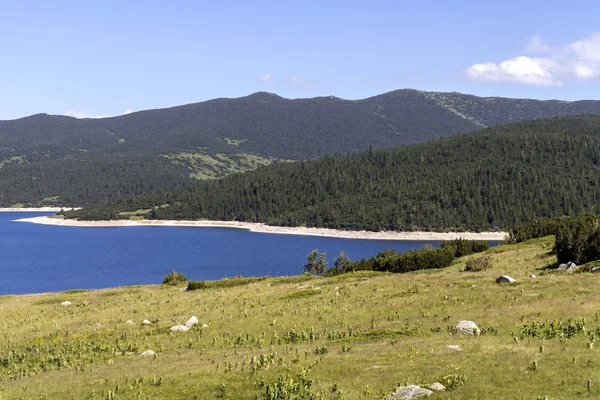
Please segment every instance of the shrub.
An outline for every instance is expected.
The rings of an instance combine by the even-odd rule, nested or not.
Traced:
[[[440,248],[449,248],[453,249],[455,257],[460,257],[471,254],[486,251],[489,249],[489,244],[487,241],[479,240],[468,240],[460,238],[454,240],[442,242]]]
[[[559,227],[556,237],[555,248],[557,256],[559,262],[567,262],[571,261],[577,264],[581,264],[600,259],[600,216],[585,215],[566,219],[563,224]]]
[[[509,233],[508,243],[520,243],[531,239],[543,237],[551,235],[556,235],[561,227],[574,217],[563,216],[558,217],[548,218],[539,218],[527,223],[515,226]]]
[[[492,260],[490,255],[486,255],[481,257],[471,259],[466,262],[465,271],[476,272],[488,269],[492,266]]]
[[[186,282],[187,278],[182,274],[174,270],[163,279],[162,284],[169,285],[178,285]]]
[[[402,253],[397,254],[390,250],[386,250],[383,254],[381,253],[375,258],[374,267],[373,269],[377,271],[385,271],[397,273],[401,273],[419,270],[428,269],[444,268],[450,265],[454,258],[454,252],[452,248],[447,247],[438,249],[428,248],[424,248],[417,250],[412,250]]]

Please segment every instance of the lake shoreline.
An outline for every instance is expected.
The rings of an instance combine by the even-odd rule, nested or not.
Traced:
[[[323,228],[289,227],[272,226],[260,223],[255,223],[232,221],[210,221],[206,220],[192,221],[145,220],[80,221],[68,219],[50,218],[45,215],[36,217],[18,219],[14,221],[39,224],[71,227],[106,228],[145,226],[162,227],[192,227],[244,229],[251,232],[262,233],[324,237],[351,239],[376,240],[421,241],[434,241],[451,240],[460,238],[472,240],[502,241],[507,237],[507,232],[403,232],[385,231],[381,232],[340,230]]]
[[[76,209],[78,208],[66,207],[16,207],[14,208],[6,207],[4,208],[0,208],[0,212],[59,212],[62,210],[67,211]]]

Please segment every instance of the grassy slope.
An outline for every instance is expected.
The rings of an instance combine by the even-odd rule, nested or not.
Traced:
[[[464,387],[431,398],[469,399],[492,398],[571,398],[584,393],[587,378],[594,382],[592,395],[600,395],[600,350],[588,347],[588,338],[583,333],[571,339],[514,339],[525,321],[585,317],[588,331],[600,326],[597,308],[597,275],[585,274],[549,274],[537,270],[556,260],[548,252],[552,245],[552,238],[492,249],[494,265],[490,270],[477,273],[462,272],[465,259],[445,270],[401,275],[357,274],[302,281],[302,277],[267,280],[242,286],[185,292],[173,287],[150,286],[23,296],[0,296],[0,398],[90,398],[103,399],[118,386],[115,399],[221,398],[253,399],[265,392],[259,382],[270,383],[285,373],[293,377],[312,364],[308,377],[315,381],[311,390],[323,398],[380,399],[401,383],[430,383],[458,369],[467,377]],[[446,328],[463,319],[475,320],[482,328],[495,327],[499,332],[473,337],[451,335]],[[210,327],[182,333],[168,333],[168,327],[185,321],[193,314]],[[514,285],[496,285],[493,280],[500,274],[509,274],[520,282]],[[268,359],[274,353],[274,359],[252,373],[251,359]],[[11,353],[15,359],[24,354],[28,364],[10,362],[6,368],[1,363]],[[312,329],[318,339],[293,341],[294,334],[309,334]],[[156,358],[139,357],[136,353],[149,349],[159,352]],[[350,326],[355,335],[341,340],[329,338],[347,332]],[[135,352],[130,355],[114,355],[116,347]],[[139,326],[143,318],[158,321],[150,327]],[[447,345],[461,345],[463,352],[448,350]],[[316,356],[315,349],[327,347],[328,353]],[[60,307],[62,300],[71,300],[72,307]],[[331,391],[335,383],[344,395]],[[535,280],[527,277],[530,272],[539,275]],[[135,320],[136,325],[125,325],[127,319]],[[538,370],[529,369],[535,359]],[[54,347],[57,358],[48,356]]]

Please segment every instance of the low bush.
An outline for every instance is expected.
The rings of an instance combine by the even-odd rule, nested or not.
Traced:
[[[492,266],[492,259],[490,255],[486,255],[481,257],[471,259],[466,262],[465,271],[474,272],[482,271],[488,269]]]
[[[163,279],[162,284],[167,285],[173,285],[173,286],[181,284],[186,282],[187,278],[182,274],[174,270]]]
[[[480,252],[487,251],[490,247],[488,242],[483,240],[468,240],[460,238],[454,240],[442,242],[440,248],[449,248],[453,249],[455,257],[460,257]]]
[[[221,288],[239,286],[261,281],[268,279],[267,277],[246,277],[236,276],[238,277],[226,278],[220,280],[212,281],[191,281],[188,283],[187,290],[209,289],[212,288]]]

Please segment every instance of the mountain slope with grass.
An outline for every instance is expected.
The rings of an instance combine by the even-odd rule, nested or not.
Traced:
[[[151,219],[183,219],[236,220],[290,226],[310,226],[356,230],[499,230],[540,217],[563,215],[575,215],[585,212],[600,213],[600,116],[555,117],[554,118],[509,124],[425,143],[382,150],[370,150],[357,154],[329,156],[319,160],[294,163],[279,163],[246,173],[224,178],[216,182],[188,186],[182,190],[151,194],[129,200],[67,213],[70,218],[93,219],[129,218],[122,211],[142,210],[139,214]]]
[[[597,305],[598,274],[557,272],[546,268],[557,260],[551,253],[553,238],[549,237],[487,250],[492,265],[480,272],[463,272],[468,261],[484,256],[480,253],[458,259],[450,268],[397,274],[367,272],[351,273],[328,278],[305,276],[273,278],[247,283],[230,279],[209,284],[202,289],[182,292],[180,286],[135,286],[94,291],[76,290],[60,293],[0,297],[3,329],[0,333],[0,397],[7,398],[167,399],[171,398],[226,399],[287,399],[292,398],[337,399],[381,399],[405,383],[426,386],[438,380],[448,388],[447,392],[431,395],[430,399],[571,398],[600,395],[600,351],[595,343],[600,333]],[[454,327],[461,320],[475,321],[482,333],[478,336],[456,334]],[[192,316],[198,316],[199,325],[186,332],[169,332],[169,327],[186,322]],[[514,284],[495,284],[495,278],[506,273],[518,281]],[[286,390],[287,396],[270,397],[274,392]],[[139,356],[148,349],[155,352],[155,356]],[[587,393],[587,379],[592,381],[591,392]],[[152,324],[141,325],[146,318]]]
[[[334,97],[322,97],[307,99],[286,99],[270,93],[259,93],[236,99],[220,99],[164,109],[142,111],[118,117],[97,119],[77,119],[65,116],[39,114],[17,120],[0,121],[0,206],[9,206],[19,202],[28,205],[82,205],[99,203],[160,189],[177,187],[197,179],[212,179],[255,168],[280,160],[298,160],[315,158],[329,154],[361,151],[370,147],[375,149],[417,143],[497,124],[561,115],[600,114],[600,101],[567,102],[496,98],[483,98],[456,93],[425,92],[414,90],[398,90],[361,100],[346,100]]]

